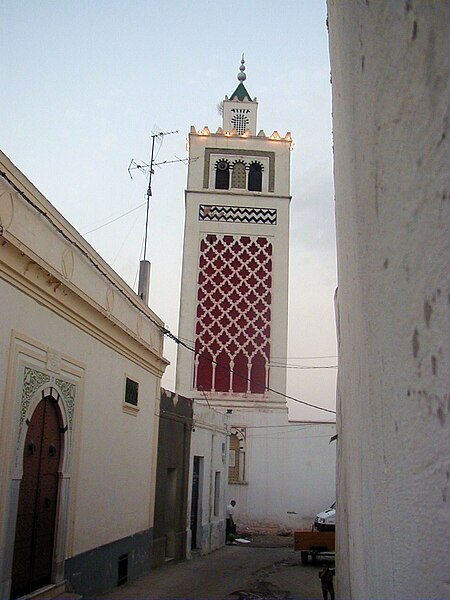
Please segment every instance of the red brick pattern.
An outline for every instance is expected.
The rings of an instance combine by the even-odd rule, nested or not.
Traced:
[[[199,274],[198,278],[194,387],[206,391],[263,394],[268,383],[270,354],[272,275],[272,245],[266,237],[222,235],[205,235],[200,244]]]

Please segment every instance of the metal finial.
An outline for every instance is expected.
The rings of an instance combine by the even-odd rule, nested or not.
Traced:
[[[243,52],[241,60],[241,64],[239,68],[239,72],[240,71],[237,76],[238,81],[242,82],[246,80],[245,65],[244,53]]]

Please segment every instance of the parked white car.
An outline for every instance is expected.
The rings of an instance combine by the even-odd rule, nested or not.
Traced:
[[[336,513],[336,502],[334,502],[330,508],[318,514],[315,518],[314,524],[314,528],[319,531],[335,531]]]

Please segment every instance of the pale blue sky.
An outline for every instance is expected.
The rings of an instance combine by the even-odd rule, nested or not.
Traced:
[[[268,133],[292,131],[295,144],[292,156],[291,268],[289,357],[336,355],[332,297],[336,283],[329,64],[325,0],[203,2],[103,1],[0,1],[1,86],[0,101],[0,143],[3,151],[82,234],[144,201],[147,180],[138,172],[131,181],[126,171],[131,159],[149,161],[151,133],[155,125],[164,130],[179,130],[179,134],[167,137],[158,156],[163,161],[186,155],[186,136],[192,123],[198,128],[208,125],[213,131],[221,124],[216,105],[234,90],[241,53],[245,51],[248,92],[259,99],[258,126]],[[163,318],[174,333],[177,329],[186,172],[184,164],[172,164],[155,171],[151,206],[148,257],[152,261],[151,307]],[[145,214],[143,208],[85,237],[125,280],[133,287],[141,251]],[[289,371],[288,393],[316,404],[334,408],[335,370]],[[292,406],[292,418],[327,418],[327,414]],[[296,364],[336,364],[334,359],[289,361]],[[166,341],[166,355],[174,364],[175,350],[172,341]],[[173,368],[169,369],[164,385],[173,389]]]

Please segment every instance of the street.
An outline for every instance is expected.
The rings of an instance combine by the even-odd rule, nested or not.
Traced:
[[[134,599],[161,600],[165,599],[254,600],[321,599],[321,591],[318,573],[321,564],[303,566],[300,561],[300,555],[290,547],[254,547],[250,545],[230,545],[206,556],[196,556],[191,560],[178,563],[169,563],[146,576],[117,588],[99,597],[110,600]]]

